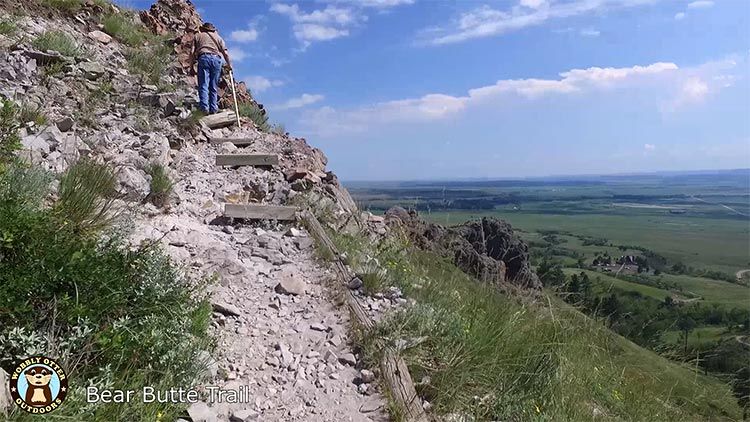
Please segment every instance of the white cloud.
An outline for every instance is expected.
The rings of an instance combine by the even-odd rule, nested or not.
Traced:
[[[257,93],[265,91],[273,87],[278,87],[284,85],[284,81],[274,80],[270,80],[262,76],[254,75],[244,77],[244,81],[253,93]]]
[[[683,12],[679,12],[675,14],[674,19],[677,20],[681,20],[685,18],[686,16],[687,15]]]
[[[644,143],[644,150],[647,151],[653,151],[656,149],[656,145],[652,144],[650,144],[646,143],[645,145]]]
[[[379,125],[397,122],[423,122],[448,118],[458,114],[470,106],[499,101],[510,102],[519,100],[530,100],[549,95],[566,95],[598,89],[608,89],[617,84],[641,78],[679,70],[678,66],[673,63],[664,63],[660,62],[645,66],[636,66],[625,68],[609,68],[593,67],[585,69],[575,69],[560,73],[560,79],[511,79],[499,80],[495,84],[471,89],[463,96],[454,96],[436,93],[425,95],[421,97],[383,102],[354,109],[341,111],[328,107],[309,112],[303,119],[303,124],[311,128],[313,132],[330,133],[365,130],[372,125]]]
[[[688,4],[687,7],[689,9],[694,9],[709,8],[713,6],[714,5],[714,1],[708,0],[697,0]]]
[[[288,17],[293,24],[293,32],[295,37],[305,48],[314,42],[330,40],[347,36],[351,33],[348,29],[367,19],[352,8],[345,8],[329,5],[322,9],[307,13],[301,10],[297,4],[290,4],[274,3],[269,10]]]
[[[309,94],[305,93],[298,97],[290,99],[283,104],[271,107],[278,110],[283,110],[300,108],[309,105],[322,101],[325,97],[323,95],[315,94]]]
[[[253,28],[250,28],[246,30],[235,30],[230,33],[230,39],[235,42],[244,43],[252,42],[257,40],[259,34],[257,30]]]
[[[585,28],[580,31],[581,36],[592,37],[597,37],[600,35],[600,31],[595,29],[589,28]]]
[[[331,3],[339,3],[346,4],[363,7],[378,9],[384,9],[391,8],[404,5],[410,5],[415,3],[415,0],[323,0]]]
[[[228,47],[228,52],[229,56],[233,63],[238,63],[243,61],[251,55],[244,50],[240,48],[236,47],[230,47],[229,49]]]
[[[608,9],[630,7],[653,3],[660,0],[576,0],[564,2],[547,2],[536,0],[522,0],[519,7],[514,7],[504,10],[500,10],[484,5],[460,15],[451,26],[440,28],[434,28],[422,31],[421,39],[428,44],[439,45],[462,42],[467,40],[498,35],[541,24],[550,19],[558,19],[571,17],[608,10]]]

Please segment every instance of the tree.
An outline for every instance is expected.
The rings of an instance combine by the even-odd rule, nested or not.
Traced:
[[[681,316],[677,322],[677,327],[683,332],[684,338],[684,353],[687,354],[687,349],[688,339],[689,333],[696,327],[696,323],[691,317],[687,316]]]

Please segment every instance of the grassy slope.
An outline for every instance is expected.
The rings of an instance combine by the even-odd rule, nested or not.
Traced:
[[[594,237],[604,237],[616,244],[637,245],[651,249],[675,261],[682,261],[687,264],[732,273],[748,267],[750,229],[745,221],[737,220],[697,218],[664,215],[658,216],[635,215],[630,216],[589,214],[573,215],[535,214],[499,210],[486,212],[467,212],[461,211],[424,213],[422,217],[441,224],[457,224],[473,218],[485,216],[495,216],[506,220],[515,227],[526,231],[551,230],[561,230]]]
[[[339,237],[336,242],[352,259],[356,270],[361,256],[376,255],[388,270],[388,281],[401,287],[407,296],[416,299],[417,305],[382,324],[370,339],[423,338],[422,342],[406,351],[405,356],[415,381],[430,376],[430,385],[420,387],[420,391],[435,407],[436,412],[445,414],[457,412],[473,415],[481,420],[590,420],[595,413],[608,420],[699,420],[739,418],[739,409],[727,385],[669,361],[611,332],[554,297],[545,297],[546,305],[530,304],[499,293],[494,288],[477,283],[450,264],[432,255],[414,251],[398,254],[399,247],[375,251],[367,243],[356,239]],[[370,349],[371,356],[378,351]]]

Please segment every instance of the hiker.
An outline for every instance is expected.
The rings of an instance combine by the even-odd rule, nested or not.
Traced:
[[[198,69],[198,74],[199,108],[206,114],[213,114],[218,112],[218,85],[222,72],[222,68],[225,64],[230,72],[232,69],[231,63],[224,40],[219,36],[215,26],[210,23],[204,23],[195,36],[194,43],[193,60],[197,61]]]

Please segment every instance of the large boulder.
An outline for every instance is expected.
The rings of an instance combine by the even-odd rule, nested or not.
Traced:
[[[385,222],[391,227],[397,227],[405,233],[417,248],[431,251],[448,258],[460,269],[482,281],[498,284],[507,283],[526,288],[541,289],[541,284],[531,269],[529,261],[528,248],[524,242],[514,234],[511,226],[506,222],[492,218],[486,218],[480,221],[472,221],[456,227],[446,228],[440,225],[426,222],[420,219],[416,211],[407,211],[399,206],[386,211]]]

